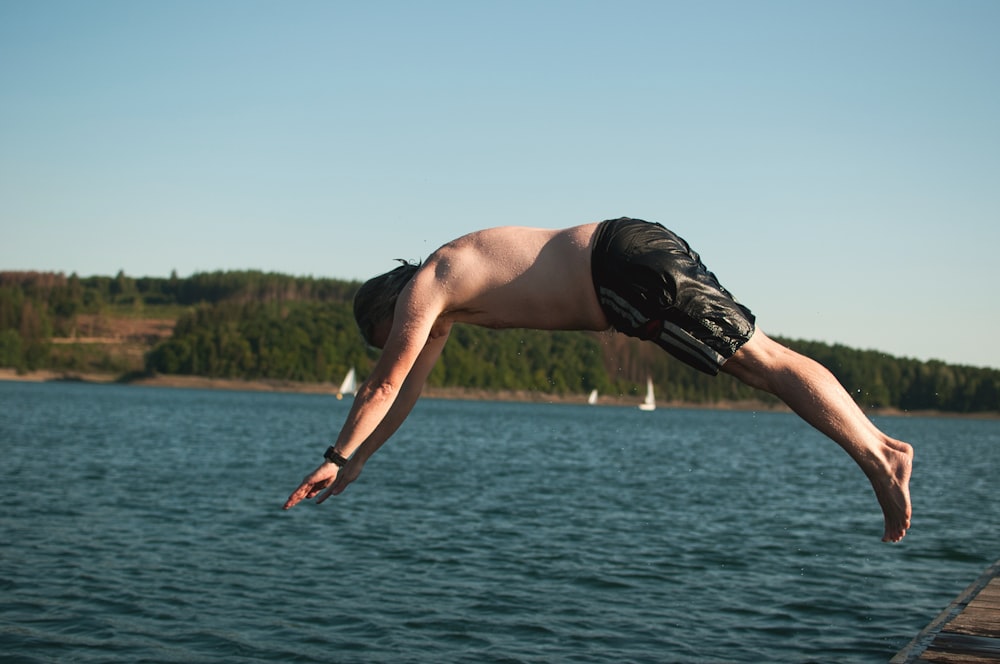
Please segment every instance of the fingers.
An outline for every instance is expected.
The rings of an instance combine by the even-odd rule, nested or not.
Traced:
[[[339,495],[346,487],[349,482],[347,479],[346,473],[338,476],[331,484],[330,486],[317,501],[317,504],[321,504],[328,498],[333,495]]]
[[[333,495],[333,488],[330,488],[320,496],[317,500],[317,504],[321,504],[328,498]]]
[[[312,485],[305,497],[308,499],[312,498],[325,488],[330,485],[334,478],[329,478],[331,479],[322,480],[313,484]]]
[[[350,462],[344,469],[339,469],[332,464],[327,464],[321,467],[305,478],[298,488],[293,492],[284,505],[283,509],[288,510],[304,499],[311,499],[327,489],[317,500],[317,504],[321,504],[332,495],[338,495],[343,492],[350,483],[357,478],[360,473],[360,465],[355,466]],[[331,476],[331,467],[333,475]]]
[[[297,488],[289,497],[282,508],[288,510],[304,499],[312,498],[325,488],[334,480],[337,471],[336,467],[331,464],[325,464],[316,469],[314,472],[307,476]],[[332,467],[332,476],[330,467]]]
[[[306,491],[307,491],[304,484],[291,494],[283,506],[284,511],[292,508],[306,496]]]
[[[283,509],[287,510],[293,507],[304,499],[311,499],[326,487],[332,481],[328,479],[313,483],[305,480],[289,497],[283,507]]]

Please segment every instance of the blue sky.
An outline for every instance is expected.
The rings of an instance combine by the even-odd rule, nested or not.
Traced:
[[[999,368],[1000,194],[1000,2],[986,1],[786,2],[562,2],[276,2],[270,1],[72,2],[0,0],[0,269],[159,276],[224,269],[251,269],[359,280],[391,268],[393,258],[422,258],[447,240],[477,228],[507,224],[561,227],[621,215],[660,221],[685,236],[769,333],[885,351],[894,355]]]

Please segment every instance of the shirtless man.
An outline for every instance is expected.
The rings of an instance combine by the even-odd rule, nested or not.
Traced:
[[[359,476],[366,461],[397,429],[411,411],[456,322],[488,327],[602,331],[612,327],[631,336],[652,340],[683,361],[707,373],[726,372],[753,387],[775,394],[810,424],[839,444],[868,476],[884,515],[884,541],[899,542],[910,525],[909,481],[914,453],[908,444],[885,435],[864,414],[831,373],[816,362],[779,344],[755,328],[753,314],[722,287],[686,242],[658,224],[625,218],[559,230],[507,227],[477,231],[446,244],[431,255],[422,266],[404,265],[363,285],[355,298],[355,316],[368,344],[384,349],[368,379],[359,389],[341,432],[320,466],[303,480],[284,505],[285,510],[326,490],[317,502],[338,494]]]

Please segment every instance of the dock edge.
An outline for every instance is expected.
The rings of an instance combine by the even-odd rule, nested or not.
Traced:
[[[931,644],[945,625],[949,623],[963,611],[967,606],[989,583],[992,579],[1000,575],[1000,559],[989,567],[950,603],[948,607],[932,621],[890,660],[890,664],[911,664],[917,660]]]

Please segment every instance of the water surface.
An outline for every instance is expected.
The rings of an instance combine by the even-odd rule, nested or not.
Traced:
[[[865,477],[839,448],[790,414],[699,411],[425,400],[345,494],[320,506],[307,502],[286,513],[279,509],[287,495],[317,462],[349,405],[324,396],[89,385],[0,383],[0,650],[10,662],[672,662],[885,662],[1000,554],[997,472],[1000,467],[1000,422],[958,419],[880,418],[881,428],[916,445],[913,529],[901,545],[883,545],[881,515]]]

